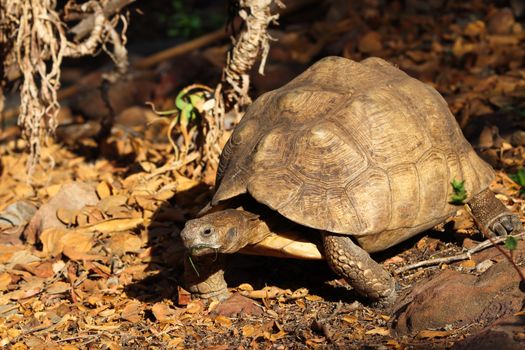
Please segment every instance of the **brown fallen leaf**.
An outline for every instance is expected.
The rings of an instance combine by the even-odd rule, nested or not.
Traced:
[[[55,282],[48,287],[46,288],[46,292],[50,294],[61,294],[66,292],[71,288],[71,284],[59,281],[58,281],[56,282]]]
[[[396,255],[384,261],[383,264],[385,266],[392,264],[400,263],[404,263],[406,261],[405,259],[401,257]]]
[[[203,305],[202,301],[198,300],[194,301],[193,301],[188,304],[185,310],[185,312],[192,314],[195,314],[203,310]]]
[[[52,277],[55,273],[53,269],[53,262],[49,261],[46,261],[42,262],[36,262],[28,264],[23,266],[23,270],[24,269],[29,272],[38,277],[45,278]]]
[[[416,338],[421,339],[429,339],[445,337],[451,334],[453,332],[449,331],[427,330],[422,330],[417,334]]]
[[[0,291],[4,291],[7,290],[8,285],[11,283],[12,279],[11,275],[9,273],[5,272],[4,272],[0,274]]]
[[[351,324],[357,323],[358,322],[358,318],[356,316],[352,315],[345,315],[347,316],[343,316],[342,319],[345,322]]]
[[[254,337],[256,338],[262,335],[263,333],[261,329],[259,327],[257,328],[251,325],[246,325],[241,328],[242,335],[245,337]]]
[[[142,311],[142,307],[141,309],[142,304],[138,301],[129,301],[121,312],[121,318],[133,323],[138,323],[142,318],[140,315]]]
[[[191,293],[187,291],[183,288],[179,286],[177,286],[177,288],[178,294],[177,292],[178,297],[177,301],[177,305],[184,306],[188,305],[191,301]]]
[[[269,299],[273,299],[279,297],[277,296],[286,295],[291,295],[292,291],[288,289],[284,290],[280,288],[273,286],[267,286],[262,289],[258,290],[246,291],[240,291],[240,294],[247,297],[254,299],[262,299],[264,298]]]
[[[143,243],[140,237],[134,234],[127,232],[116,232],[110,235],[107,245],[111,250],[114,254],[119,255],[129,252],[138,252],[141,248]]]
[[[183,344],[184,340],[184,338],[178,337],[174,337],[176,338],[172,338],[169,340],[167,348],[171,349],[178,348],[178,346]]]
[[[58,208],[56,212],[56,216],[60,221],[61,222],[68,227],[78,224],[76,218],[80,211],[76,210],[70,210],[63,208]]]
[[[71,231],[63,235],[60,240],[63,245],[63,253],[71,259],[76,260],[82,256],[90,251],[94,243],[94,239],[93,234],[85,232]]]
[[[232,324],[232,323],[231,319],[225,316],[219,315],[216,318],[215,316],[214,322],[222,327],[226,328],[230,328]]]
[[[178,310],[173,309],[168,305],[164,303],[160,302],[157,302],[159,303],[155,303],[152,307],[151,310],[153,314],[158,321],[163,322],[170,321],[173,317],[179,313]]]
[[[114,232],[130,230],[136,228],[144,222],[144,218],[126,218],[124,219],[112,219],[104,221],[91,225],[80,227],[75,230],[77,233],[90,232],[99,232],[107,234]]]
[[[96,188],[96,192],[99,198],[102,199],[109,197],[112,193],[112,189],[110,185],[105,181],[103,181],[99,183]]]
[[[390,335],[390,330],[387,328],[381,327],[378,327],[374,328],[365,332],[366,335],[377,335],[386,336]]]
[[[53,228],[49,228],[44,230],[40,236],[40,240],[42,244],[43,248],[43,252],[46,256],[55,257],[62,253],[63,249],[63,243],[61,240],[66,233],[65,229]]]

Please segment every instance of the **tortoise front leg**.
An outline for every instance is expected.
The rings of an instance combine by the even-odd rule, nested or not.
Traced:
[[[388,271],[372,259],[368,253],[353,242],[350,236],[334,234],[327,232],[323,232],[323,239],[325,255],[329,265],[337,274],[345,278],[350,285],[360,294],[384,305],[388,305],[394,302],[396,298],[395,281]]]
[[[229,294],[224,276],[225,256],[222,254],[212,254],[201,256],[191,256],[187,254],[184,261],[184,277],[186,287],[191,294],[199,298],[206,299],[223,300],[227,298]]]
[[[473,217],[482,231],[488,231],[489,234],[503,236],[513,232],[515,233],[523,231],[523,227],[518,217],[509,211],[500,200],[497,199],[492,191],[488,189],[486,189],[471,199],[468,203],[470,209]]]

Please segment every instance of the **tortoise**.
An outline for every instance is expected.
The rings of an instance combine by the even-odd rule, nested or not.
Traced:
[[[188,290],[199,297],[222,299],[228,295],[224,275],[223,254],[234,253],[244,249],[253,252],[271,249],[275,245],[274,253],[301,258],[325,258],[332,269],[349,283],[355,291],[372,301],[387,305],[396,299],[395,281],[389,272],[371,258],[369,253],[382,251],[442,222],[459,209],[449,201],[453,193],[452,180],[463,181],[468,197],[464,200],[477,224],[492,234],[503,235],[522,229],[520,219],[508,211],[488,187],[494,177],[494,170],[479,157],[465,138],[442,96],[432,87],[417,80],[380,58],[368,58],[359,63],[342,57],[328,57],[319,61],[283,87],[261,95],[249,108],[229,139],[222,152],[216,178],[216,192],[200,217],[187,222],[180,235],[194,265],[186,264],[185,277]],[[278,230],[284,221],[299,225],[299,236],[291,237]],[[322,244],[308,244],[311,230],[320,232]]]

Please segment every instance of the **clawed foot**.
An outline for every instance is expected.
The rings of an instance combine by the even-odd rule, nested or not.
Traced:
[[[523,227],[518,217],[512,213],[508,212],[500,215],[496,218],[488,225],[489,231],[490,236],[505,236],[509,234],[515,234],[523,231]]]
[[[393,290],[391,294],[389,296],[373,301],[370,305],[371,307],[385,310],[389,310],[390,308],[394,306],[395,302],[397,299],[398,294],[397,294],[396,290]]]
[[[212,301],[219,301],[221,302],[228,299],[231,295],[231,293],[226,289],[222,290],[206,293],[192,292],[192,297],[194,298],[207,300]]]

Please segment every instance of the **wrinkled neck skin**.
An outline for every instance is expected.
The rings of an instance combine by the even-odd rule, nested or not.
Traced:
[[[253,213],[239,209],[228,209],[222,211],[211,213],[204,216],[187,222],[181,234],[184,246],[188,249],[191,255],[199,256],[216,253],[235,253],[247,245],[252,244],[256,244],[269,235],[270,231],[266,223]]]

